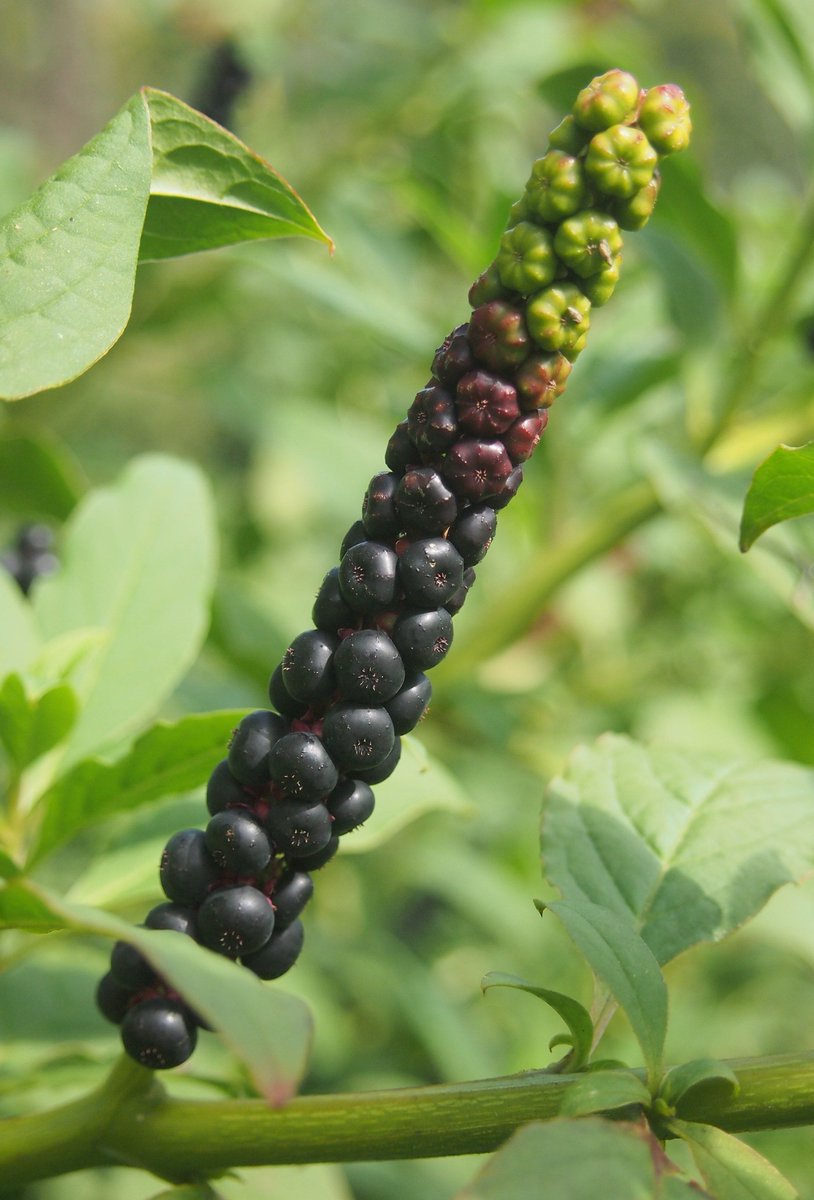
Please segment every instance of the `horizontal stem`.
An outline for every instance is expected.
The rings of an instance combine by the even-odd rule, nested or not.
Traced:
[[[499,1146],[517,1127],[529,1121],[556,1118],[567,1090],[580,1076],[563,1076],[537,1071],[479,1081],[365,1093],[299,1097],[277,1110],[258,1100],[194,1101],[171,1099],[145,1070],[122,1064],[104,1087],[83,1099],[45,1113],[0,1122],[0,1178],[8,1188],[87,1167],[120,1164],[138,1166],[172,1181],[200,1180],[230,1167],[431,1157],[489,1152]],[[727,1100],[690,1095],[681,1109],[681,1118],[705,1122],[733,1132],[814,1124],[814,1054],[729,1061],[741,1084],[738,1095]]]

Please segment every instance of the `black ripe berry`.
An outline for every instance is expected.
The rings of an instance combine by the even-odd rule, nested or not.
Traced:
[[[462,582],[463,562],[458,550],[445,538],[428,538],[416,541],[409,545],[399,559],[399,580],[408,602],[417,607],[435,608],[441,606],[458,588]]]
[[[229,957],[234,957],[255,952],[269,939],[274,927],[274,911],[270,900],[259,890],[249,885],[218,888],[210,893],[198,910],[198,934],[200,942],[208,948]]]
[[[332,633],[345,628],[353,628],[357,621],[357,616],[344,599],[340,589],[338,567],[334,567],[326,575],[317,594],[312,611],[312,620],[317,629]]]
[[[451,598],[447,600],[444,606],[451,616],[455,616],[462,608],[470,589],[475,581],[475,572],[473,567],[467,567],[463,574],[463,579],[460,587]]]
[[[398,736],[411,732],[422,718],[429,704],[432,692],[431,680],[421,671],[412,673],[407,677],[401,690],[388,702],[386,706],[393,722],[394,730]]]
[[[432,365],[432,373],[447,387],[453,389],[459,378],[474,368],[475,363],[468,337],[468,323],[457,327],[447,336],[435,355]]]
[[[399,519],[395,507],[394,499],[400,476],[393,472],[381,472],[372,478],[363,498],[362,520],[367,535],[373,539],[390,540],[396,537],[400,530]]]
[[[338,689],[344,699],[365,704],[378,705],[386,703],[398,692],[404,681],[405,672],[403,662],[392,640],[384,633],[378,630],[364,629],[350,634],[340,644],[333,659]]]
[[[277,742],[269,757],[269,768],[272,778],[284,795],[304,802],[314,802],[329,794],[338,781],[338,772],[323,742],[315,734],[306,732],[292,732]]]
[[[489,498],[490,505],[497,511],[502,510],[516,495],[523,481],[523,466],[519,464],[513,468],[499,492]]]
[[[331,861],[337,852],[339,845],[339,834],[332,833],[331,839],[323,849],[315,853],[304,855],[289,853],[286,857],[287,862],[297,871],[312,872],[321,868]]]
[[[336,834],[342,835],[349,832],[363,823],[372,814],[375,803],[374,793],[368,784],[358,779],[347,779],[340,782],[329,798],[327,804],[328,810],[333,818],[333,827]]]
[[[251,804],[251,797],[236,779],[229,768],[228,760],[224,759],[213,770],[208,781],[206,791],[206,802],[208,811],[212,816],[231,807]]]
[[[400,482],[394,499],[403,528],[412,535],[428,535],[441,534],[455,519],[458,509],[456,498],[439,473],[431,467],[419,467],[408,470]]]
[[[156,979],[156,972],[151,965],[134,946],[122,941],[117,941],[111,953],[110,973],[119,984],[135,992],[147,987],[154,983]]]
[[[284,798],[272,801],[266,820],[266,830],[277,852],[284,854],[294,853],[299,854],[315,853],[324,848],[332,836],[332,824],[326,805],[318,801],[313,803]]]
[[[160,877],[162,888],[169,899],[183,905],[194,905],[200,903],[219,877],[218,869],[207,848],[203,831],[198,829],[189,829],[177,832],[170,839],[162,855],[160,867]]]
[[[134,990],[120,983],[109,971],[99,982],[96,992],[96,1002],[99,1010],[106,1020],[114,1024],[120,1024],[135,994]]]
[[[237,811],[226,811],[214,815],[205,829],[205,840],[210,853],[217,866],[228,873],[240,876],[252,876],[261,873],[269,863],[271,850],[267,836],[257,820],[247,812]]]
[[[339,570],[340,589],[345,600],[355,612],[367,615],[388,609],[396,599],[397,557],[393,550],[381,543],[368,541],[351,546],[343,555]]]
[[[456,407],[461,428],[467,433],[479,438],[492,438],[502,433],[516,420],[520,413],[516,391],[513,385],[501,378],[483,370],[477,370],[467,374],[458,382]]]
[[[465,511],[449,530],[448,539],[461,555],[465,567],[470,567],[480,562],[488,550],[495,534],[497,523],[495,509],[485,504],[475,506]]]
[[[168,929],[195,938],[195,912],[193,908],[171,902],[165,902],[156,906],[150,911],[145,919],[145,926],[150,929]]]
[[[287,869],[275,882],[271,897],[275,910],[275,935],[298,918],[313,895],[314,885],[310,875],[304,870]]]
[[[356,769],[354,773],[357,778],[372,785],[380,783],[389,777],[397,767],[401,756],[401,741],[400,737],[395,737],[392,749],[383,760],[373,767]]]
[[[242,958],[242,963],[262,980],[276,979],[286,973],[295,963],[302,949],[304,941],[304,929],[301,921],[295,919],[290,925],[274,933],[265,946],[255,953]]]
[[[447,609],[441,608],[426,610],[406,609],[394,624],[391,636],[407,666],[415,670],[424,671],[435,666],[444,658],[452,643],[453,635],[452,621]]]
[[[367,534],[361,519],[354,522],[354,524],[349,528],[342,541],[340,549],[340,558],[344,555],[349,548],[360,543],[368,540]]]
[[[230,771],[239,782],[251,788],[261,790],[268,785],[268,753],[277,740],[287,732],[287,725],[281,717],[267,710],[259,710],[249,714],[240,722],[231,739],[227,759]]]
[[[445,477],[455,493],[475,503],[501,492],[512,470],[512,463],[501,441],[484,441],[473,439],[463,439],[454,445],[447,456],[444,466]]]
[[[190,1057],[196,1045],[197,1031],[182,1002],[164,997],[143,1000],[129,1009],[121,1023],[121,1032],[124,1048],[130,1056],[143,1065],[155,1069],[167,1069],[181,1064]]]
[[[365,707],[342,701],[333,705],[326,713],[323,724],[323,736],[327,749],[336,763],[344,770],[353,771],[358,768],[373,767],[379,764],[392,749],[394,737],[392,720],[384,707]]]
[[[429,460],[446,451],[458,436],[458,426],[453,396],[441,386],[437,380],[432,379],[416,396],[408,412],[407,422],[410,438],[424,458]]]
[[[307,712],[308,705],[291,697],[287,690],[283,678],[282,664],[278,664],[270,678],[268,691],[270,700],[277,712],[290,719],[299,719]]]
[[[417,464],[420,460],[420,455],[409,434],[408,424],[405,420],[399,423],[390,438],[385,453],[385,462],[389,469],[398,474],[403,473],[409,466]]]
[[[336,635],[314,628],[298,635],[287,649],[282,660],[282,678],[287,691],[294,699],[304,703],[313,704],[326,700],[335,689],[332,658],[339,641]]]

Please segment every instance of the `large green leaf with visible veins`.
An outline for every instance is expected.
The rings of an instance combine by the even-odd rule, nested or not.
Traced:
[[[119,337],[129,318],[140,237],[149,195],[151,170],[149,115],[141,95],[133,96],[104,129],[0,224],[0,395],[11,400],[67,382],[91,366]]]
[[[142,91],[149,108],[152,134],[153,158],[151,193],[144,226],[140,255],[142,260],[167,258],[250,240],[295,236],[305,236],[332,244],[300,197],[273,168],[225,129],[167,93],[147,88]]]
[[[131,98],[103,130],[66,163],[25,202],[0,222],[0,398],[17,399],[65,383],[81,374],[111,348],[129,320],[138,260],[172,257],[256,239],[302,236],[332,244],[302,200],[272,167],[226,130],[168,94],[147,87]]]
[[[156,969],[220,1035],[246,1067],[260,1092],[274,1105],[283,1104],[294,1093],[307,1063],[311,1039],[311,1015],[302,1001],[262,982],[244,967],[197,944],[192,938],[167,930],[156,931],[129,924],[102,911],[70,903],[28,880],[13,880],[0,889],[0,928],[23,928],[36,932],[66,930],[123,940],[137,947]]]
[[[82,699],[82,711],[67,744],[65,766],[105,749],[149,719],[193,662],[206,631],[214,572],[214,522],[208,484],[197,468],[165,456],[153,455],[134,460],[116,484],[88,494],[73,512],[63,538],[61,571],[41,583],[33,598],[34,611],[45,637],[54,638],[76,630],[101,629],[108,635],[79,660],[67,679]]]
[[[550,783],[544,800],[541,836],[543,873],[568,902],[587,900],[629,921],[662,964],[697,942],[721,939],[755,914],[781,885],[800,879],[814,868],[814,770],[778,761],[734,764],[658,746],[645,747],[625,737],[605,735],[592,745],[577,749],[563,775]]]

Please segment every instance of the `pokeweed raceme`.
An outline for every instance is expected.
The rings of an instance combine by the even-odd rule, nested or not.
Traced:
[[[364,497],[361,516],[344,536],[338,565],[327,572],[315,599],[311,628],[294,639],[270,677],[271,708],[244,717],[207,785],[208,826],[178,832],[167,842],[159,872],[167,901],[150,910],[146,927],[181,931],[211,950],[237,960],[266,981],[280,977],[294,964],[304,944],[302,913],[314,890],[312,875],[334,857],[340,838],[364,822],[375,808],[373,787],[396,770],[403,735],[413,730],[428,708],[432,687],[426,673],[444,658],[453,643],[453,619],[461,609],[495,534],[498,514],[518,492],[527,460],[546,429],[549,413],[585,344],[593,310],[608,301],[619,279],[623,231],[644,227],[658,198],[660,158],[687,146],[692,125],[682,89],[670,84],[643,91],[629,73],[612,69],[581,90],[569,115],[551,132],[547,152],[534,163],[523,196],[513,207],[495,259],[470,289],[471,317],[445,337],[432,362],[432,375],[387,443],[384,471],[372,477]],[[146,1067],[167,1068],[183,1063],[194,1050],[200,1018],[132,946],[119,942],[96,995],[101,1012],[120,1027],[125,1050]]]

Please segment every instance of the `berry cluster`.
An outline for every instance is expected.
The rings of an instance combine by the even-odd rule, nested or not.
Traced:
[[[41,524],[28,524],[20,528],[13,546],[0,556],[3,567],[11,574],[24,594],[28,594],[35,579],[40,576],[53,573],[58,567],[58,560],[53,550],[53,532],[48,526]]]
[[[303,945],[302,911],[313,893],[312,872],[332,859],[341,837],[368,819],[375,805],[372,786],[389,777],[400,759],[401,736],[413,729],[427,710],[432,690],[426,672],[445,658],[453,639],[453,624],[495,534],[498,513],[518,492],[526,462],[547,426],[548,411],[584,345],[592,308],[607,301],[619,276],[622,229],[640,229],[653,209],[659,185],[657,158],[686,145],[691,124],[681,89],[668,85],[642,93],[633,77],[617,69],[598,78],[579,94],[571,114],[552,132],[550,149],[536,164],[494,262],[470,289],[471,319],[450,332],[433,359],[432,375],[387,443],[386,469],[369,481],[360,516],[343,539],[339,565],[327,572],[313,604],[313,627],[296,636],[270,678],[271,709],[252,712],[236,728],[225,759],[214,769],[207,787],[208,826],[173,835],[161,860],[161,883],[168,900],[148,913],[147,927],[179,929],[210,949],[239,961],[266,981],[292,967]],[[192,1053],[200,1019],[129,944],[117,943],[97,997],[103,1015],[120,1024],[125,1049],[149,1067],[176,1066]]]

